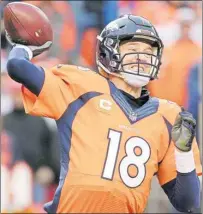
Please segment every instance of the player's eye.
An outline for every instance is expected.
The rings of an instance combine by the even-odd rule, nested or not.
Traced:
[[[138,50],[136,49],[129,49],[130,52],[138,52]]]

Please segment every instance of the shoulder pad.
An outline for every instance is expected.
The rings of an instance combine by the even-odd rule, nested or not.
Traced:
[[[58,64],[54,67],[58,69],[65,68],[67,68],[72,69],[84,71],[92,71],[90,69],[82,66],[71,65],[67,64]]]
[[[168,117],[170,115],[176,115],[181,111],[181,107],[176,103],[168,100],[163,99],[159,99],[159,110],[158,110],[161,115],[165,117]]]

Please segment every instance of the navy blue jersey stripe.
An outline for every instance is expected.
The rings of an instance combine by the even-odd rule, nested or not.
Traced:
[[[60,143],[61,143],[60,147],[61,159],[61,163],[60,180],[59,185],[55,193],[55,195],[53,201],[46,204],[45,204],[44,208],[46,212],[51,213],[56,213],[60,198],[62,187],[63,189],[64,182],[68,172],[69,158],[69,153],[71,145],[72,129],[72,125],[78,111],[91,99],[102,94],[103,93],[95,92],[89,92],[82,95],[76,100],[70,104],[69,105],[67,109],[62,116],[57,122],[58,131],[60,136]]]
[[[171,138],[172,124],[163,116],[162,116],[166,125],[168,132],[169,137],[168,148],[169,148],[172,137]],[[167,152],[167,150],[163,158],[158,164],[160,165],[164,159],[165,156]]]

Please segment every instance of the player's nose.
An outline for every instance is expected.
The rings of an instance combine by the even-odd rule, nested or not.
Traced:
[[[147,61],[143,58],[137,57],[136,59],[136,63],[147,63]]]

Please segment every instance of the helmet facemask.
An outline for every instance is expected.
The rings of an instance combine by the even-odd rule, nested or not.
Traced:
[[[141,35],[138,34],[131,36],[129,34],[127,38],[117,38],[115,39],[107,37],[103,38],[98,38],[102,44],[105,49],[105,53],[109,54],[109,56],[107,56],[110,60],[109,64],[109,68],[107,69],[100,63],[97,62],[99,67],[100,67],[108,73],[113,74],[111,75],[121,76],[122,78],[122,73],[126,73],[128,74],[141,76],[148,77],[152,80],[153,79],[158,78],[158,74],[159,68],[161,64],[162,49],[161,44],[161,42],[159,46],[159,40],[157,43],[157,37],[149,35],[145,35],[141,34]],[[153,53],[141,52],[132,52],[126,53],[122,57],[119,48],[122,41],[126,41],[128,42],[132,41],[143,42],[151,45],[152,47]],[[127,63],[126,64],[127,58],[131,61],[131,62]],[[144,61],[143,62],[143,57],[148,59]],[[131,59],[134,58],[135,62],[134,61],[133,63]]]

